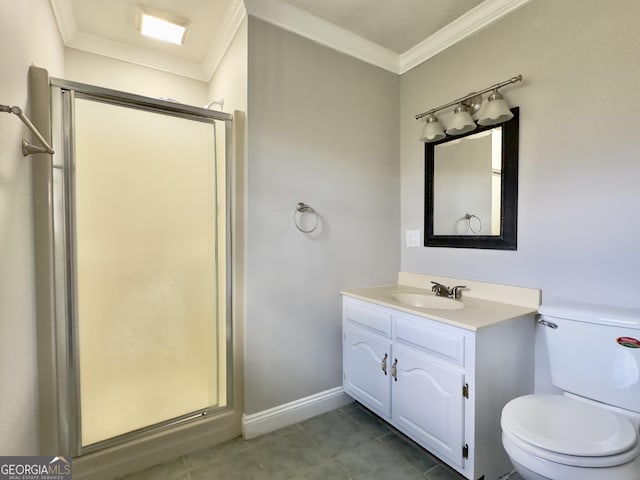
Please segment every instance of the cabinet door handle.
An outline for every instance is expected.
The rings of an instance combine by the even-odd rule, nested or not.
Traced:
[[[387,375],[387,361],[388,355],[389,354],[385,353],[384,357],[381,362],[381,368],[385,375]]]
[[[393,380],[397,382],[397,364],[398,362],[397,357],[394,361],[393,365],[391,367],[391,376],[395,379]]]

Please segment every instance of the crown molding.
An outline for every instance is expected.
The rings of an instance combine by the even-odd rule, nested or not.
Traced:
[[[245,4],[248,14],[256,17],[289,31],[333,49],[395,73],[399,71],[399,58],[398,54],[360,36],[310,14],[309,13],[280,0],[245,0]]]
[[[335,50],[397,74],[403,74],[449,47],[473,34],[531,0],[486,0],[414,47],[400,55],[360,36],[312,15],[281,0],[234,0],[219,23],[222,27],[201,63],[189,61],[112,41],[78,31],[75,20],[71,0],[49,0],[63,41],[65,46],[207,82],[211,79],[247,15],[249,14]]]
[[[135,47],[79,31],[76,25],[71,0],[49,0],[65,47],[72,48],[103,56],[206,82],[210,81],[214,72],[232,41],[246,16],[246,12],[242,0],[235,0],[225,14],[221,24],[225,27],[217,36],[202,62],[189,61],[164,54],[160,52],[153,52],[146,49]]]
[[[67,45],[77,32],[77,28],[73,11],[71,0],[49,0],[58,28],[64,44]]]
[[[247,15],[245,6],[243,0],[234,0],[223,16],[219,23],[221,29],[215,38],[203,61],[202,68],[207,81],[210,81],[236,35]]]
[[[202,64],[166,55],[160,52],[154,52],[149,50],[128,45],[81,32],[76,32],[71,41],[65,43],[65,46],[87,52],[146,67],[202,81],[208,82]]]
[[[486,0],[474,8],[417,45],[400,55],[326,21],[323,20],[280,0],[244,0],[249,14],[336,50],[397,74],[403,74],[449,47],[462,40],[523,5],[531,0]]]
[[[399,69],[397,73],[402,74],[408,71],[439,53],[487,26],[530,1],[531,0],[485,0],[485,1],[412,48],[400,55],[399,62]]]

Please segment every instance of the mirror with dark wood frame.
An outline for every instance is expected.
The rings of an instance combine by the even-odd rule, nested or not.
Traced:
[[[480,126],[467,134],[446,138],[440,141],[425,144],[425,228],[424,245],[431,247],[446,247],[517,250],[518,150],[519,124],[519,108],[512,108],[513,118],[503,123],[490,126]]]

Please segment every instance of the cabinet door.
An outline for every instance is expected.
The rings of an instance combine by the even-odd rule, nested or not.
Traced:
[[[454,465],[462,467],[463,456],[462,452],[464,433],[464,406],[462,390],[465,375],[461,370],[407,347],[395,345],[392,366],[395,362],[394,373],[394,380],[392,384],[392,415],[395,425],[426,448]]]
[[[348,325],[344,327],[343,361],[344,391],[378,414],[388,419],[390,415],[390,367],[391,345],[390,340],[380,336],[372,334],[362,329]]]

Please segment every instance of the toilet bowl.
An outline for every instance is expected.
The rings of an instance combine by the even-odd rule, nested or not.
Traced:
[[[538,394],[519,397],[507,403],[503,410],[501,420],[503,445],[515,468],[524,480],[640,480],[640,444],[638,428],[631,420],[602,406],[596,406],[578,399],[563,395]]]
[[[504,406],[501,419],[503,445],[515,468],[525,480],[640,480],[640,309],[614,306],[595,305],[563,300],[557,300],[539,307],[538,327],[541,341],[547,351],[551,383],[563,394],[541,394],[527,395],[513,399]]]

